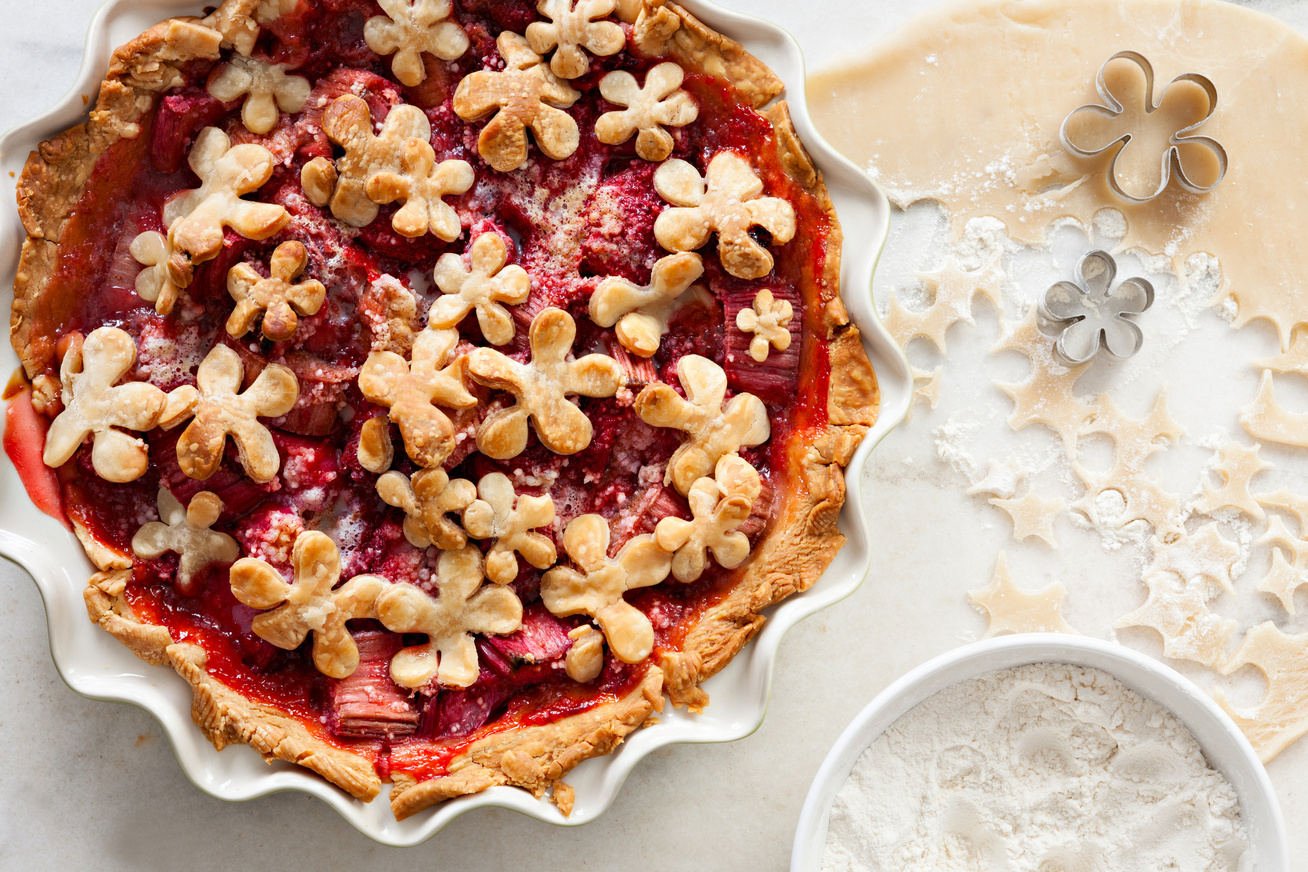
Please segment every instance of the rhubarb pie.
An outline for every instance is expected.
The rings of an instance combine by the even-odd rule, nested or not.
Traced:
[[[844,541],[837,528],[845,465],[877,414],[877,380],[838,294],[840,231],[822,180],[793,132],[778,80],[761,62],[675,5],[657,0],[227,0],[203,17],[168,19],[116,51],[87,122],[42,144],[23,170],[17,202],[27,234],[15,287],[10,336],[25,368],[9,410],[10,453],[35,504],[71,526],[97,568],[84,594],[90,617],[146,661],[171,665],[194,690],[193,719],[218,748],[234,743],[309,768],[364,801],[388,784],[396,817],[496,785],[516,785],[570,809],[569,768],[610,750],[667,703],[698,710],[710,702],[701,686],[761,628],[765,607],[814,583]]]

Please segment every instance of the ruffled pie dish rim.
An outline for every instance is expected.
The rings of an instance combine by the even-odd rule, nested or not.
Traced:
[[[864,751],[902,716],[943,689],[995,671],[1038,663],[1064,663],[1101,670],[1175,715],[1197,739],[1209,765],[1221,772],[1236,789],[1248,834],[1252,861],[1248,867],[1263,872],[1290,872],[1286,827],[1273,786],[1254,749],[1236,725],[1208,694],[1163,662],[1117,643],[1057,633],[1003,635],[950,650],[910,670],[881,691],[854,717],[823,759],[802,806],[792,850],[791,872],[819,872],[827,840],[830,811],[836,796]]]
[[[854,592],[870,571],[871,553],[861,499],[861,471],[871,449],[905,417],[912,390],[906,361],[877,318],[871,300],[872,273],[888,232],[889,203],[867,176],[827,146],[810,123],[801,86],[786,95],[795,128],[826,181],[845,231],[841,280],[851,318],[861,332],[878,377],[881,395],[879,417],[847,467],[847,496],[839,525],[849,540],[818,583],[765,611],[768,620],[753,642],[704,687],[714,700],[702,714],[666,709],[657,724],[637,731],[611,754],[586,761],[567,775],[577,794],[571,816],[565,819],[554,805],[516,788],[497,787],[442,803],[439,807],[397,823],[385,801],[361,802],[313,774],[286,763],[267,764],[256,754],[235,751],[220,755],[191,721],[191,688],[183,681],[164,677],[172,668],[146,664],[86,618],[81,593],[93,568],[74,537],[53,520],[34,511],[8,457],[0,464],[0,554],[18,563],[34,577],[45,604],[52,657],[60,675],[74,691],[91,698],[133,703],[152,713],[164,728],[187,777],[205,792],[222,799],[245,800],[284,790],[300,790],[323,799],[359,831],[382,844],[410,846],[428,839],[456,817],[477,807],[508,808],[557,825],[579,825],[595,819],[611,804],[628,774],[644,756],[668,744],[733,741],[757,730],[767,710],[773,666],[781,637],[793,624]],[[84,95],[94,95],[113,50],[160,20],[195,12],[195,3],[184,0],[110,0],[97,11],[90,28],[84,60],[73,89],[47,113],[0,136],[0,167],[20,175],[26,155],[40,142],[85,119]],[[795,40],[777,26],[706,3],[692,1],[681,4],[711,27],[738,40],[789,84],[803,82],[803,60]],[[0,212],[0,280],[10,289],[24,232],[15,211]],[[18,362],[7,342],[3,351],[12,370]],[[62,556],[64,542],[76,556],[71,562]],[[12,203],[14,175],[6,177]]]

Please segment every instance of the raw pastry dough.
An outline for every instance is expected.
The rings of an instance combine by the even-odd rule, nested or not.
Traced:
[[[1067,593],[1062,584],[1055,583],[1035,592],[1028,592],[1018,589],[1013,582],[1008,568],[1006,552],[1001,551],[998,556],[992,580],[987,587],[969,592],[971,601],[988,613],[989,621],[986,638],[1006,633],[1057,632],[1076,634],[1075,630],[1066,623],[1061,614],[1061,605]]]

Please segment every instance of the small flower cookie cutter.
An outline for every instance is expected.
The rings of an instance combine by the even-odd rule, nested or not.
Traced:
[[[1061,362],[1070,367],[1088,363],[1102,347],[1115,357],[1125,359],[1137,354],[1143,342],[1142,330],[1131,319],[1150,308],[1154,299],[1154,289],[1150,282],[1142,278],[1127,279],[1115,288],[1116,264],[1109,254],[1101,250],[1094,250],[1084,255],[1077,264],[1075,281],[1059,281],[1046,291],[1039,304],[1039,315],[1058,334],[1053,348]]]
[[[1088,103],[1076,108],[1064,119],[1059,131],[1059,141],[1066,150],[1082,158],[1094,157],[1118,146],[1106,169],[1108,185],[1119,198],[1132,203],[1149,202],[1164,192],[1173,176],[1184,190],[1194,194],[1205,194],[1217,186],[1227,173],[1228,159],[1225,149],[1212,137],[1190,135],[1211,118],[1217,107],[1217,88],[1207,76],[1193,72],[1184,73],[1172,79],[1158,102],[1154,103],[1154,72],[1151,64],[1141,53],[1125,49],[1113,55],[1101,65],[1096,76],[1096,89],[1104,104]],[[1089,112],[1111,119],[1121,116],[1125,110],[1123,104],[1113,95],[1106,82],[1106,69],[1116,60],[1126,60],[1138,65],[1144,76],[1144,105],[1147,116],[1161,107],[1171,86],[1185,82],[1193,83],[1205,91],[1208,101],[1208,110],[1200,120],[1171,134],[1168,147],[1161,157],[1161,178],[1157,189],[1143,197],[1130,194],[1121,187],[1117,174],[1117,162],[1134,137],[1130,131],[1099,148],[1084,149],[1076,145],[1069,134],[1069,124],[1078,113]],[[1185,171],[1180,154],[1180,145],[1201,145],[1210,149],[1217,162],[1216,178],[1208,185],[1197,185]]]

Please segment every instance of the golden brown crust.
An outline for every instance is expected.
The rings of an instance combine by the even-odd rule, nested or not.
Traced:
[[[566,815],[572,806],[572,789],[558,781],[579,761],[608,752],[661,709],[664,688],[675,703],[697,710],[709,700],[698,684],[721,669],[763,625],[761,610],[785,596],[812,586],[845,540],[835,525],[844,497],[843,467],[877,414],[877,379],[839,298],[839,228],[823,180],[796,137],[784,102],[762,111],[773,125],[780,164],[832,217],[817,301],[831,369],[826,424],[791,444],[791,491],[779,497],[771,529],[731,592],[701,616],[686,634],[683,652],[663,652],[627,696],[555,723],[487,736],[452,761],[448,775],[420,783],[400,771],[393,774],[392,809],[402,819],[441,801],[497,785],[516,785],[541,795],[554,785],[556,803]],[[139,121],[161,93],[177,81],[179,66],[192,59],[217,57],[220,45],[242,50],[252,28],[256,0],[227,0],[207,18],[165,21],[117,51],[88,122],[45,143],[30,156],[19,185],[19,209],[27,233],[15,287],[10,337],[31,378],[49,369],[55,353],[50,326],[62,320],[68,301],[41,294],[55,273],[58,243],[97,159],[114,144],[140,135]],[[304,765],[365,801],[377,795],[381,785],[370,760],[329,745],[279,709],[250,701],[208,674],[202,648],[174,642],[165,628],[145,623],[133,614],[123,594],[132,558],[101,545],[76,523],[85,548],[102,571],[93,576],[85,594],[89,616],[145,661],[171,664],[194,689],[193,718],[218,749],[232,743],[249,744],[266,757]],[[762,108],[782,91],[782,81],[738,44],[711,30],[674,3],[623,0],[623,18],[632,23],[641,48],[730,81],[755,108]]]

